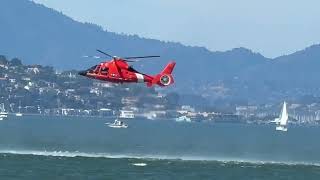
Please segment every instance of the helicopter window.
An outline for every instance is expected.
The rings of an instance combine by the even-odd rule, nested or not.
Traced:
[[[102,67],[101,70],[101,74],[107,75],[108,73],[109,68],[105,67]]]
[[[97,65],[94,66],[88,69],[88,71],[89,73],[93,73],[97,67]]]
[[[100,70],[101,66],[99,65],[98,64],[94,70],[94,73],[98,73]]]
[[[133,72],[140,73],[136,70],[131,66],[129,66],[128,70]]]

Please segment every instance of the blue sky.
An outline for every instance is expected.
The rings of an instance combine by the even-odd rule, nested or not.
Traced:
[[[144,37],[162,40],[179,42],[188,45],[204,46],[213,51],[219,50],[223,51],[238,47],[244,47],[249,48],[268,57],[274,57],[291,53],[309,46],[320,42],[320,25],[319,21],[320,13],[319,9],[320,5],[320,1],[316,0],[203,0],[98,0],[33,0],[36,2],[58,10],[78,21],[98,24],[110,31],[129,34],[137,34]]]

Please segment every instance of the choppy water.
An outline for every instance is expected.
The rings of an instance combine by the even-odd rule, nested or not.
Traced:
[[[129,129],[112,129],[103,124],[107,121],[100,119],[39,117],[25,117],[21,118],[13,117],[8,120],[0,122],[0,179],[7,179],[320,179],[320,144],[318,138],[320,134],[320,127],[290,127],[288,133],[276,132],[273,126],[230,124],[179,123],[168,121],[146,121],[140,120],[128,121]]]

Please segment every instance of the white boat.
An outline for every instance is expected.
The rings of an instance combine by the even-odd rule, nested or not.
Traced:
[[[288,115],[286,106],[286,102],[284,102],[283,105],[283,107],[280,115],[279,118],[276,118],[275,121],[277,125],[276,128],[277,131],[285,131],[285,132],[287,131]]]
[[[16,113],[17,118],[18,117],[21,117],[22,115],[22,113]]]
[[[109,127],[114,128],[128,128],[128,125],[124,123],[123,122],[116,119],[114,122],[115,123],[104,123],[107,124]]]
[[[0,121],[5,119],[6,117],[7,119],[8,113],[4,112],[0,112]]]
[[[8,117],[8,113],[6,112],[5,111],[3,102],[1,105],[0,103],[0,120],[3,120]]]
[[[186,116],[181,116],[175,119],[177,123],[178,122],[191,122],[191,118],[190,118]]]
[[[19,112],[17,113],[16,114],[17,117],[21,117],[22,116],[21,109],[21,101],[19,101]]]

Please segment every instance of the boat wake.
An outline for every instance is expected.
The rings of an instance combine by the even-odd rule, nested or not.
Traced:
[[[60,157],[66,157],[71,158],[75,157],[94,158],[120,159],[141,159],[149,161],[156,160],[166,160],[189,161],[199,161],[218,162],[226,164],[244,164],[246,163],[258,165],[269,165],[267,164],[276,165],[302,166],[319,166],[320,168],[320,163],[302,162],[292,162],[270,161],[247,160],[232,158],[221,158],[205,157],[183,156],[177,156],[155,155],[125,155],[102,153],[90,153],[74,151],[75,152],[63,151],[47,151],[25,150],[0,150],[0,157],[7,154],[16,155],[32,155],[37,156]],[[146,163],[135,163],[134,166],[146,166]]]

